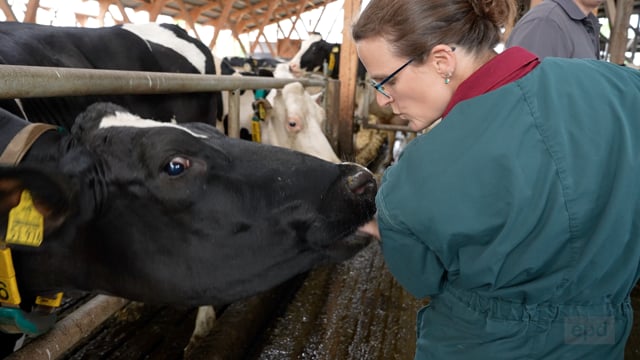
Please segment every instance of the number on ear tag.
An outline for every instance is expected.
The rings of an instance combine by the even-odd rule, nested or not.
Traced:
[[[7,244],[13,244],[37,247],[42,243],[43,237],[43,217],[35,207],[30,192],[24,189],[21,195],[20,203],[9,212],[6,240]]]

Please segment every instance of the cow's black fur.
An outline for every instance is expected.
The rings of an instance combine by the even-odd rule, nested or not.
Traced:
[[[145,40],[120,26],[97,28],[60,27],[14,22],[0,22],[0,64],[98,69],[184,73],[199,73],[199,70],[180,53],[160,43]],[[207,93],[164,94],[152,95],[95,96],[87,95],[56,98],[26,98],[21,100],[23,111],[14,100],[0,100],[1,107],[23,118],[25,113],[29,121],[50,123],[70,128],[74,118],[94,102],[105,101],[116,103],[143,117],[163,121],[174,120],[178,122],[203,121],[213,124],[222,115],[222,98],[219,92]],[[186,31],[177,25],[165,24],[146,24],[143,26],[156,26],[158,31],[165,31],[168,39],[178,38],[190,43],[194,51],[198,51],[205,60],[204,74],[216,74],[211,52],[204,44],[188,35]]]
[[[357,227],[373,217],[376,186],[372,175],[360,166],[349,164],[336,165],[295,151],[225,137],[213,127],[203,123],[190,123],[183,126],[207,138],[196,137],[182,130],[168,127],[97,127],[103,117],[126,111],[111,104],[95,104],[79,117],[70,134],[59,131],[45,132],[18,167],[0,167],[0,237],[6,232],[8,210],[15,206],[21,189],[28,188],[45,216],[45,238],[38,248],[12,247],[19,288],[25,300],[43,292],[72,289],[112,294],[142,302],[190,305],[226,304],[265,290],[320,263],[344,260],[359,251],[370,239],[354,235]],[[0,109],[0,129],[24,125],[23,121]]]
[[[341,43],[330,43],[323,39],[320,40],[312,43],[306,51],[301,55],[300,64],[301,69],[308,71],[317,71],[317,69],[321,69],[324,62],[329,63],[331,53],[334,52],[335,60],[335,65],[328,75],[330,78],[339,79]],[[363,65],[358,59],[357,75],[357,79],[363,81],[366,75],[366,70]],[[338,51],[334,51],[335,48]]]

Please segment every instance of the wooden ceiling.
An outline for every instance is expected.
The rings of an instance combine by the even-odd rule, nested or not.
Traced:
[[[155,21],[159,15],[169,16],[176,20],[184,21],[185,25],[197,34],[195,24],[214,27],[215,31],[210,47],[214,44],[221,30],[231,30],[234,37],[253,31],[259,31],[258,38],[262,35],[262,31],[265,26],[285,20],[291,20],[294,24],[299,21],[302,13],[315,9],[322,8],[337,0],[96,0],[99,4],[100,9],[97,19],[104,23],[104,17],[113,11],[114,6],[118,9],[119,15],[125,23],[131,22],[125,12],[125,8],[130,8],[137,12],[144,11],[149,13],[150,21]],[[4,12],[8,20],[13,21],[35,22],[36,10],[43,5],[40,0],[28,0],[27,9],[23,19],[17,18],[11,10],[8,0],[0,0],[0,10]],[[86,21],[88,14],[76,13],[77,22],[82,25]],[[334,16],[337,14],[327,14],[327,16]]]
[[[119,4],[137,11],[144,10],[150,13],[152,17],[161,14],[184,20],[189,23],[212,26],[218,29],[229,29],[235,34],[241,34],[262,29],[264,26],[292,18],[295,20],[301,13],[324,6],[336,0],[206,0],[101,0],[101,2]]]

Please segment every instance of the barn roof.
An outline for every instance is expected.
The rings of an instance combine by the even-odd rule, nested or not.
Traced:
[[[330,14],[331,10],[325,12],[328,5],[338,0],[90,0],[76,0],[71,7],[69,0],[20,0],[19,11],[14,12],[15,5],[11,5],[5,0],[0,0],[0,10],[8,21],[36,22],[36,15],[40,9],[57,14],[59,9],[75,14],[75,21],[78,26],[86,26],[88,19],[95,19],[99,25],[105,24],[107,16],[111,22],[131,23],[136,20],[129,18],[130,12],[124,9],[131,9],[135,12],[148,12],[150,21],[154,22],[162,15],[173,19],[193,31],[193,35],[200,38],[196,25],[214,28],[213,37],[208,45],[213,48],[221,31],[230,30],[233,37],[239,40],[239,36],[254,31],[258,32],[250,47],[246,50],[241,41],[237,41],[245,54],[253,54],[258,43],[266,40],[263,30],[266,25],[277,24],[285,39],[278,39],[277,50],[274,43],[265,42],[271,54],[286,57],[294,54],[301,40],[290,40],[293,30],[302,39],[305,35],[298,32],[297,27],[306,29],[306,25],[301,19],[302,14],[309,11],[319,9],[319,18],[315,20],[316,24],[320,22],[320,18],[336,17],[336,13]],[[288,21],[292,23],[292,30],[286,35],[280,26],[281,21]],[[307,31],[316,31],[314,27]],[[344,0],[348,2],[361,0]]]
[[[182,0],[178,1],[168,0],[120,0],[123,6],[138,10],[145,10],[151,14],[158,13],[202,25],[214,26],[219,29],[230,29],[236,34],[241,34],[260,29],[267,25],[277,23],[283,20],[294,18],[307,11],[322,7],[337,0],[208,0]]]

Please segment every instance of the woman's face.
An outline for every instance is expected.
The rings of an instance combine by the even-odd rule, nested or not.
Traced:
[[[390,99],[379,92],[375,91],[377,102],[382,106],[390,106],[394,114],[409,122],[410,128],[415,131],[419,131],[428,127],[441,117],[452,96],[451,89],[445,85],[443,76],[436,71],[437,67],[429,56],[424,63],[413,62],[401,70],[383,86]],[[387,41],[380,37],[375,37],[359,41],[356,45],[358,56],[366,68],[371,78],[377,83],[384,79],[406,63],[410,59],[397,57],[393,54]]]

